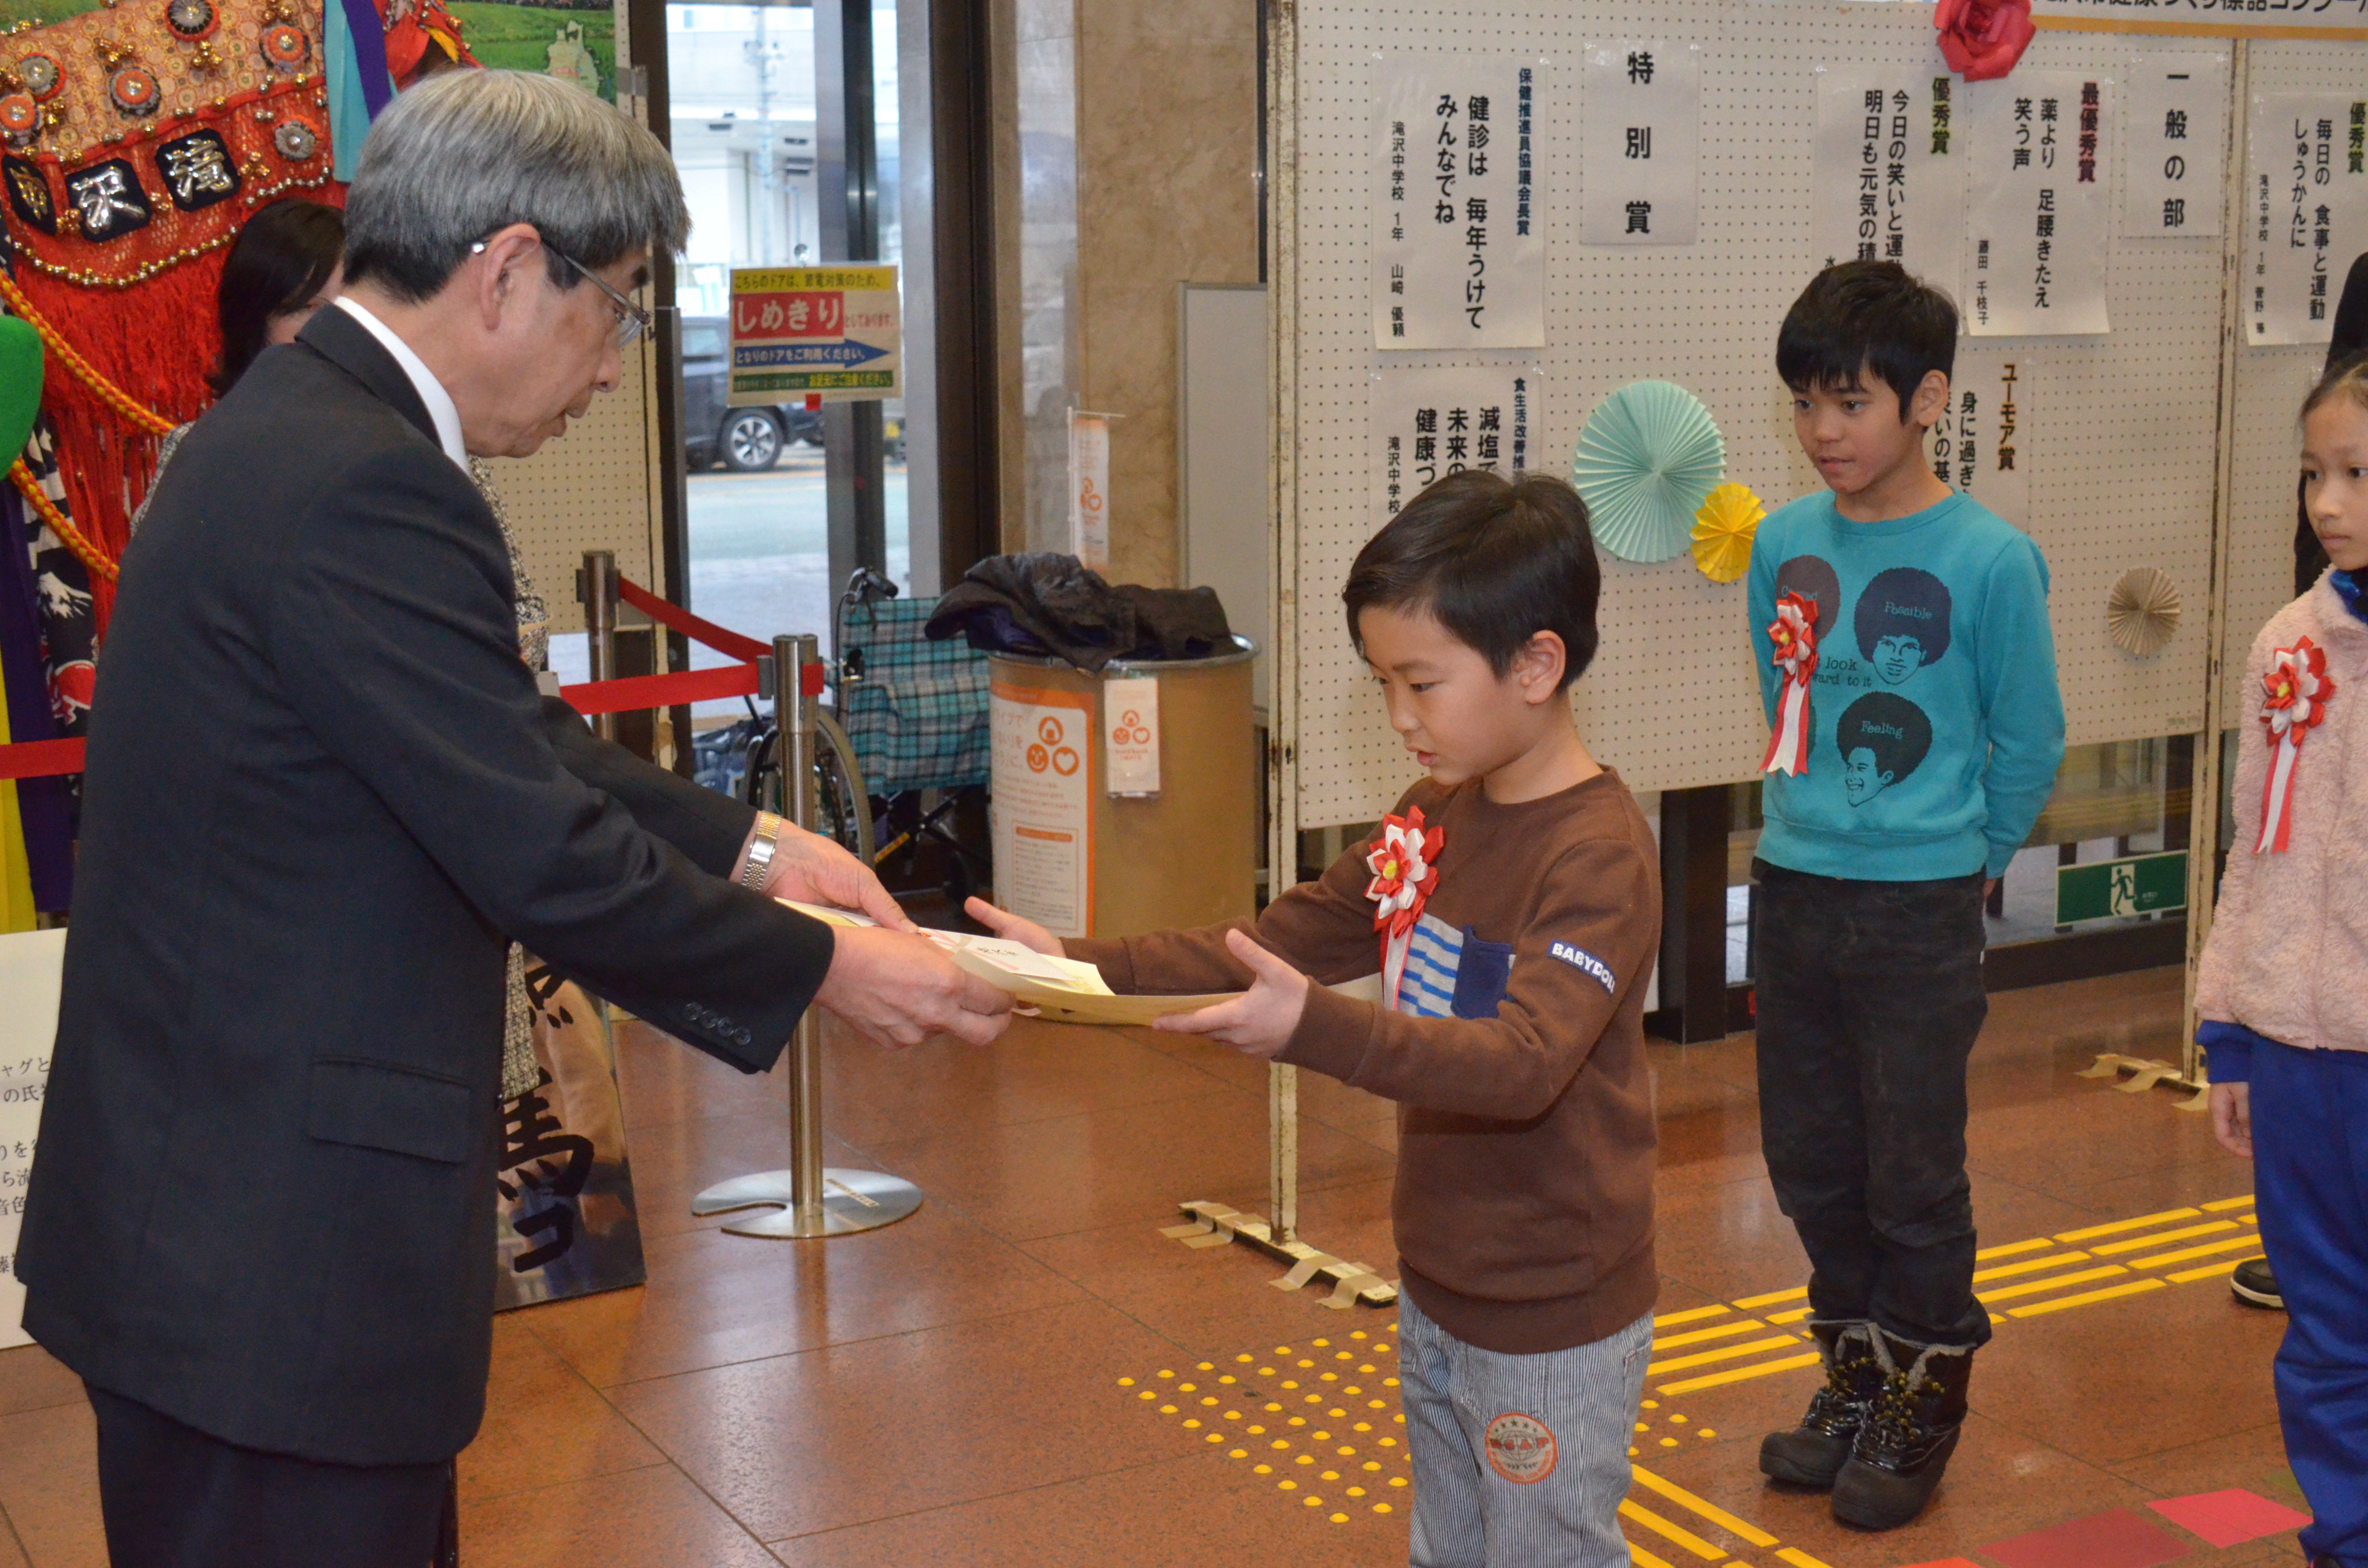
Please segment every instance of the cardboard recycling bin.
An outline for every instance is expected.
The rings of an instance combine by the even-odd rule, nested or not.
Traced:
[[[1253,645],[1236,635],[1233,652],[1193,661],[1115,661],[1098,675],[1082,672],[1062,659],[989,653],[993,744],[991,823],[996,903],[1062,935],[1106,937],[1212,924],[1254,914],[1257,808],[1262,763],[1257,753],[1251,687]]]

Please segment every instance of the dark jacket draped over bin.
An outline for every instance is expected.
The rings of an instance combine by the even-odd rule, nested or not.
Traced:
[[[1098,672],[1113,660],[1178,660],[1201,658],[1232,651],[1231,631],[1216,594],[1210,588],[1158,589],[1134,585],[1112,586],[1072,555],[1035,552],[990,557],[974,564],[941,599],[925,631],[934,641],[963,634],[982,652],[1062,657],[1083,671]]]

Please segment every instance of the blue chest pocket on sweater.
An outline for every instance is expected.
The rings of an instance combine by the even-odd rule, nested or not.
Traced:
[[[1487,1018],[1496,1017],[1507,987],[1514,950],[1511,945],[1480,939],[1469,927],[1459,930],[1426,914],[1419,917],[1409,939],[1407,959],[1399,986],[1399,1012],[1430,1017]]]
[[[1508,986],[1514,949],[1511,944],[1493,942],[1479,937],[1467,926],[1463,932],[1463,953],[1452,997],[1452,1015],[1461,1018],[1492,1018],[1497,1017]]]

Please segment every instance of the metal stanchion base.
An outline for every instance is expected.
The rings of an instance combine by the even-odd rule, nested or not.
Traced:
[[[922,1190],[904,1179],[876,1172],[833,1168],[822,1171],[824,1199],[817,1211],[801,1216],[792,1200],[792,1172],[787,1169],[754,1174],[723,1182],[699,1194],[689,1206],[696,1216],[764,1205],[779,1206],[775,1211],[734,1221],[723,1228],[729,1233],[770,1238],[814,1238],[858,1233],[882,1227],[909,1216],[923,1203]]]
[[[1393,1305],[1398,1299],[1397,1284],[1383,1279],[1369,1265],[1340,1259],[1301,1241],[1278,1242],[1265,1221],[1212,1201],[1200,1200],[1179,1205],[1189,1222],[1161,1229],[1161,1234],[1193,1248],[1209,1248],[1242,1240],[1275,1258],[1292,1264],[1286,1276],[1267,1281],[1273,1288],[1294,1291],[1320,1278],[1335,1285],[1333,1292],[1321,1305],[1343,1311],[1360,1302],[1376,1306]]]

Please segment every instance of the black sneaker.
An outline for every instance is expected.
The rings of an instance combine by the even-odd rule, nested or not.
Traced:
[[[1974,1346],[1915,1344],[1876,1330],[1873,1346],[1884,1370],[1883,1384],[1834,1486],[1830,1508],[1839,1520],[1868,1529],[1891,1529],[1917,1518],[1939,1483],[1963,1428]]]
[[[2265,1257],[2250,1259],[2237,1266],[2230,1276],[2230,1290],[2237,1300],[2257,1307],[2275,1311],[2284,1311],[2284,1305],[2271,1266]]]
[[[1883,1386],[1884,1371],[1873,1346],[1873,1326],[1866,1322],[1842,1320],[1809,1323],[1827,1371],[1827,1384],[1816,1392],[1797,1428],[1770,1434],[1764,1438],[1759,1461],[1763,1473],[1781,1483],[1829,1490],[1848,1460],[1872,1403]]]

